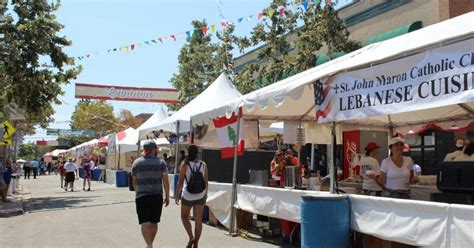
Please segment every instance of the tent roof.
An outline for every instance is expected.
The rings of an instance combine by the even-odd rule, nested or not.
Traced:
[[[116,133],[116,145],[136,145],[138,140],[138,131],[135,129],[131,127],[127,128],[127,129],[120,132]]]
[[[164,107],[164,106],[160,105],[154,114],[146,121],[139,127],[136,129],[138,133],[137,138],[137,139],[143,137],[148,133],[156,129],[155,127],[157,123],[169,117],[167,112]],[[164,126],[163,129],[166,130],[171,130],[175,131],[176,130],[175,123],[168,123],[170,124]],[[135,144],[137,141],[136,139]]]
[[[189,132],[189,127],[190,119],[192,115],[206,111],[231,99],[236,99],[242,95],[228,78],[226,74],[222,73],[214,82],[207,87],[203,92],[190,102],[184,106],[171,116],[159,122],[155,123],[145,130],[140,130],[139,136],[142,137],[151,130],[160,130],[160,129],[171,132],[175,132],[177,129],[168,129],[170,125],[180,121],[180,132]]]
[[[225,115],[230,117],[239,107],[243,107],[243,114],[247,119],[290,120],[314,120],[315,114],[314,110],[315,104],[312,84],[315,80],[339,73],[368,67],[422,52],[434,47],[452,43],[474,37],[474,11],[452,19],[388,40],[366,46],[360,49],[331,61],[245,95],[196,114],[192,116],[193,124],[200,125],[204,123],[208,123],[210,119]],[[413,111],[414,119],[408,120],[404,116],[391,115],[392,125],[407,125],[410,120],[419,124],[430,121],[438,120],[442,112],[444,118],[453,119],[460,117],[472,116],[468,109],[474,107],[471,102],[463,106],[457,105],[447,106],[435,109],[428,113],[421,111]],[[364,124],[388,126],[387,115],[374,118],[364,119]]]

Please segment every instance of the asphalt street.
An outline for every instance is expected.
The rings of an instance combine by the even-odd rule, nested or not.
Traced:
[[[53,175],[39,176],[38,179],[20,180],[24,188],[31,193],[25,200],[25,214],[7,218],[0,218],[0,239],[1,247],[140,247],[146,247],[140,232],[135,210],[134,193],[125,188],[120,188],[104,183],[92,182],[91,192],[82,191],[82,179],[75,186],[75,192],[66,192],[60,188],[59,176]],[[157,236],[154,243],[154,247],[185,247],[187,240],[187,236],[179,218],[180,207],[174,204],[174,199],[169,206],[163,209],[162,217]],[[228,236],[226,230],[204,224],[200,247],[274,247],[278,245],[264,242],[260,239],[233,237]]]

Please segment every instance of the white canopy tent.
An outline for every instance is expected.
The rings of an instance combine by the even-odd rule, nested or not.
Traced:
[[[155,113],[146,121],[139,127],[136,129],[139,135],[137,135],[137,141],[136,139],[135,144],[137,143],[138,139],[143,138],[149,133],[152,131],[157,130],[156,125],[156,124],[165,119],[169,117],[168,114],[163,105],[159,105],[159,106]],[[167,123],[169,124],[164,124],[162,129],[170,132],[174,132],[176,130],[175,123]]]
[[[212,118],[225,115],[229,118],[239,107],[243,107],[243,118],[266,120],[310,120],[314,121],[316,116],[314,90],[313,84],[318,80],[340,73],[366,68],[403,58],[435,48],[474,38],[474,11],[461,16],[385,41],[369,45],[346,55],[278,82],[217,106],[193,115],[192,120],[193,124],[198,125],[209,122]],[[356,119],[346,122],[359,125],[386,127],[390,126],[408,129],[415,128],[432,121],[442,122],[447,120],[449,126],[455,120],[468,122],[473,113],[474,103],[464,96],[463,103],[448,105],[442,104],[431,104],[432,110],[418,109],[414,105],[413,112],[407,113],[402,110],[392,112],[399,112],[392,115],[379,115],[362,120]],[[470,43],[472,48],[474,43]]]
[[[162,130],[170,132],[175,132],[177,127],[173,126],[179,123],[179,132],[190,132],[190,122],[191,116],[221,104],[226,101],[240,97],[241,93],[236,88],[230,80],[228,79],[226,74],[222,73],[209,87],[194,99],[171,116],[155,123],[151,123],[147,128],[139,129],[139,137],[141,138],[152,130]]]
[[[469,64],[474,54],[474,11],[470,13],[388,40],[370,45],[336,59],[240,97],[192,116],[193,125],[207,124],[212,119],[224,115],[229,118],[233,113],[241,113],[237,109],[242,108],[243,118],[266,120],[288,120],[309,121],[322,123],[333,122],[332,131],[328,125],[316,125],[322,133],[332,133],[335,138],[336,132],[334,122],[343,120],[348,123],[360,126],[387,128],[402,128],[409,129],[419,127],[427,123],[434,122],[451,124],[455,121],[462,122],[467,125],[474,117],[474,81],[471,72],[474,67],[474,63]],[[339,109],[329,104],[323,106],[325,98],[337,99],[341,95],[347,98],[351,96],[351,89],[341,93],[334,88],[341,86],[344,81],[331,85],[339,76],[344,77],[347,72],[362,71],[368,73],[367,77],[375,77],[370,70],[373,66],[386,64],[392,66],[405,66],[396,64],[396,60],[405,59],[417,65],[427,63],[426,59],[432,58],[431,49],[442,48],[449,45],[453,46],[437,51],[436,58],[442,64],[448,63],[446,71],[452,70],[463,74],[465,79],[465,90],[459,90],[448,96],[433,99],[433,101],[418,101],[424,104],[416,104],[402,103],[406,109],[397,109],[396,105],[373,108],[352,111],[352,116],[340,115],[341,103],[334,103]],[[444,69],[440,72],[426,73],[415,80],[425,79],[429,81],[440,79],[445,76]],[[449,56],[455,50],[456,55],[467,54],[464,61],[460,63],[460,56],[451,66],[450,59],[445,63],[442,56]],[[409,98],[417,89],[405,88],[402,97]],[[366,76],[354,77],[350,74],[348,84],[354,84],[354,78],[359,79]],[[231,232],[233,229],[233,211],[231,211]],[[424,82],[419,81],[418,92]],[[399,82],[389,82],[392,87]],[[336,142],[334,138],[331,142],[334,148]],[[234,175],[236,168],[236,157],[234,163]],[[467,81],[471,76],[472,86]],[[235,182],[232,189],[235,195]],[[319,99],[314,96],[325,95]],[[424,52],[421,58],[416,56]],[[328,94],[334,94],[330,98]],[[317,119],[317,115],[323,117]],[[382,88],[386,87],[384,82]],[[384,68],[389,70],[394,68]],[[330,76],[335,75],[335,79]]]
[[[118,150],[115,152],[123,153],[133,151],[137,151],[138,130],[135,129],[131,127],[127,128],[127,129],[120,132],[116,133],[116,144],[115,148]]]

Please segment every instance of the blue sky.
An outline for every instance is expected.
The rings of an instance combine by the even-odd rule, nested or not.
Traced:
[[[73,42],[72,46],[64,48],[68,55],[74,57],[92,54],[92,58],[79,60],[75,62],[83,66],[83,72],[70,84],[63,87],[65,95],[60,97],[64,104],[55,107],[56,113],[54,117],[56,122],[50,124],[49,128],[69,128],[69,121],[76,105],[79,100],[74,98],[74,83],[86,83],[121,86],[150,87],[158,87],[167,88],[172,87],[169,81],[172,75],[177,72],[179,51],[186,39],[178,39],[176,42],[169,40],[162,44],[146,46],[128,53],[122,52],[106,53],[107,50],[162,37],[185,32],[192,29],[191,21],[206,19],[209,24],[217,24],[224,20],[236,22],[236,34],[242,36],[249,36],[252,29],[258,22],[255,15],[271,3],[271,0],[62,0],[62,5],[56,14],[58,21],[65,26],[61,33]],[[114,108],[114,112],[118,114],[122,108],[129,110],[134,114],[155,112],[158,104],[110,101]],[[25,136],[25,143],[43,139],[48,140],[57,138],[46,135],[46,130],[37,129],[37,134],[33,136]],[[237,23],[238,18],[254,15],[250,20],[246,18],[241,23]],[[343,5],[353,0],[340,0],[337,5]],[[106,52],[96,56],[99,52]]]
[[[241,17],[255,14],[269,5],[270,0],[149,0],[62,0],[62,5],[56,14],[58,21],[65,25],[62,34],[67,36],[74,43],[65,49],[68,55],[75,57],[85,55],[89,53],[104,52],[110,49],[190,30],[192,20],[201,20],[205,18],[209,24],[219,23],[223,19],[219,12],[218,4],[225,19],[235,21]],[[93,56],[89,59],[75,60],[83,66],[83,71],[73,83],[64,87],[65,95],[61,97],[63,104],[55,107],[56,113],[54,117],[57,123],[50,124],[50,128],[69,128],[69,124],[64,121],[70,121],[71,115],[78,100],[74,98],[74,82],[110,85],[145,87],[172,87],[169,81],[173,73],[177,72],[179,50],[186,41],[182,39],[177,41],[168,41],[163,44],[146,46],[129,53],[121,52]],[[158,104],[112,101],[108,101],[114,106],[114,110],[117,114],[121,109],[128,109],[135,114],[144,113],[153,113]],[[256,17],[251,20],[244,21],[236,26],[236,32],[240,35],[249,35],[252,28],[257,22]],[[25,137],[25,142],[41,139],[55,139],[46,135],[46,130],[37,130],[37,135]]]

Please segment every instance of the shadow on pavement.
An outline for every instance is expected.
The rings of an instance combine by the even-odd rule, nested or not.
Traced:
[[[88,196],[86,197],[47,197],[31,198],[24,202],[28,212],[45,211],[64,210],[62,209],[73,208],[84,207],[83,203],[92,202],[94,197],[95,198],[99,196]]]

